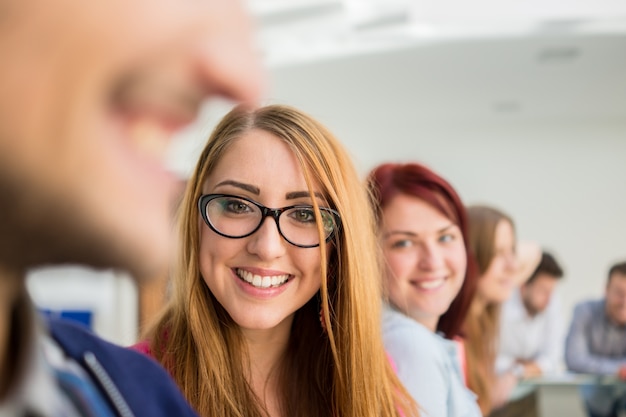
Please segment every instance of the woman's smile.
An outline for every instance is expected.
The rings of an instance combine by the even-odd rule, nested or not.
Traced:
[[[289,274],[271,275],[260,275],[246,270],[242,268],[237,268],[235,272],[237,276],[249,284],[257,288],[264,288],[264,289],[272,287],[273,288],[281,286],[288,282],[290,276]]]

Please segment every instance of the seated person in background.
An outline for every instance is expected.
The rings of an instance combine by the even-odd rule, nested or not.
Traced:
[[[506,404],[512,391],[517,384],[518,378],[510,371],[498,375],[495,371],[501,305],[509,298],[514,288],[518,287],[531,273],[536,267],[541,255],[539,246],[530,242],[518,245],[513,221],[511,217],[499,210],[488,206],[477,205],[468,207],[470,249],[476,258],[479,275],[476,292],[464,323],[464,341],[466,356],[468,387],[478,395],[478,402],[484,415],[489,415],[491,411]],[[527,409],[534,407],[534,399],[531,405],[525,402],[520,406]]]
[[[388,303],[383,313],[383,339],[388,353],[394,362],[400,379],[427,416],[449,417],[478,417],[482,415],[476,401],[476,396],[466,387],[462,376],[456,343],[452,339],[458,336],[473,295],[477,278],[475,264],[467,248],[467,213],[457,193],[446,181],[421,164],[382,164],[372,171],[368,180],[378,214],[379,238],[386,266],[383,282],[388,294]]]
[[[174,271],[174,295],[167,309],[138,349],[155,357],[167,368],[201,416],[292,417],[392,417],[417,415],[417,407],[397,378],[383,347],[380,321],[382,298],[379,282],[380,268],[373,217],[365,189],[346,151],[326,128],[304,113],[287,106],[273,105],[254,110],[235,108],[222,119],[207,142],[188,185],[179,211],[182,242],[179,267]]]
[[[565,359],[568,370],[575,372],[602,375],[614,375],[626,380],[626,261],[613,265],[610,269],[606,286],[604,299],[581,302],[575,307],[571,324],[566,340],[565,351]],[[625,391],[622,385],[592,387],[582,390],[586,405],[591,416],[617,416],[620,411],[624,412]]]
[[[557,284],[563,275],[562,269],[551,254],[543,252],[540,263],[527,281],[521,285],[503,305],[501,313],[499,347],[496,368],[498,374],[512,369],[519,377],[526,378],[536,377],[557,371],[562,361],[563,345],[564,339],[562,318],[558,299],[554,293]]]

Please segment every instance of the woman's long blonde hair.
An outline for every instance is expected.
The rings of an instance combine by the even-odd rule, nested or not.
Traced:
[[[341,214],[341,229],[334,237],[330,256],[326,257],[325,242],[321,244],[322,266],[320,295],[312,299],[296,312],[285,359],[279,371],[282,413],[290,416],[369,417],[418,415],[415,405],[396,377],[384,352],[380,329],[380,273],[374,223],[366,192],[346,151],[327,129],[307,115],[291,107],[274,105],[254,110],[236,108],[224,117],[209,138],[187,187],[179,211],[180,230],[182,243],[179,264],[173,275],[174,295],[166,310],[148,334],[153,354],[169,371],[187,398],[202,416],[231,417],[267,416],[262,404],[255,395],[245,377],[249,362],[240,330],[209,290],[199,272],[199,216],[197,202],[207,177],[233,142],[251,129],[258,129],[271,133],[289,144],[301,166],[309,189],[318,183],[328,204]],[[319,309],[323,311],[325,330],[320,326]]]
[[[492,408],[492,392],[495,381],[495,366],[500,314],[500,304],[491,303],[478,310],[475,305],[471,306],[465,322],[467,376],[469,388],[478,396],[478,403],[484,416],[488,415]],[[507,221],[514,227],[512,218],[499,210],[486,206],[477,205],[468,207],[469,227],[469,243],[476,260],[480,276],[479,281],[487,270],[495,256],[495,238],[496,228],[500,221]],[[473,304],[477,303],[476,297],[474,297]]]

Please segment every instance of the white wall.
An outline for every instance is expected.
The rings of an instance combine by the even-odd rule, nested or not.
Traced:
[[[55,312],[63,310],[88,310],[93,312],[92,329],[100,336],[115,343],[126,346],[136,342],[138,330],[138,295],[136,285],[128,275],[109,270],[100,271],[78,266],[43,267],[32,271],[28,274],[27,284],[29,292],[37,307]]]
[[[328,120],[335,130],[343,132],[341,136],[353,155],[363,175],[380,162],[414,160],[427,164],[450,181],[467,204],[482,203],[495,205],[511,215],[516,221],[519,238],[537,241],[554,253],[564,266],[566,275],[561,287],[564,314],[568,323],[573,304],[585,298],[601,296],[608,268],[613,263],[626,258],[626,124],[587,124],[574,121],[555,123],[528,123],[465,127],[436,127],[421,128],[418,124],[407,121],[406,125],[384,126],[368,123],[367,127],[343,126],[339,120]],[[399,141],[385,141],[389,135],[404,138]]]

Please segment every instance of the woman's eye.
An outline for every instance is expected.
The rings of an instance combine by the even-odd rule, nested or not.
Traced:
[[[230,200],[224,202],[223,205],[225,211],[236,214],[245,213],[250,211],[250,206],[246,203],[240,200]]]
[[[444,234],[439,237],[439,241],[443,243],[445,243],[453,241],[455,238],[456,237],[452,234]]]
[[[303,223],[308,223],[315,222],[315,216],[312,208],[299,208],[301,209],[294,210],[294,211],[291,216],[297,221]]]
[[[413,242],[411,240],[405,239],[403,240],[398,240],[391,243],[391,247],[394,248],[407,248],[413,246]]]

